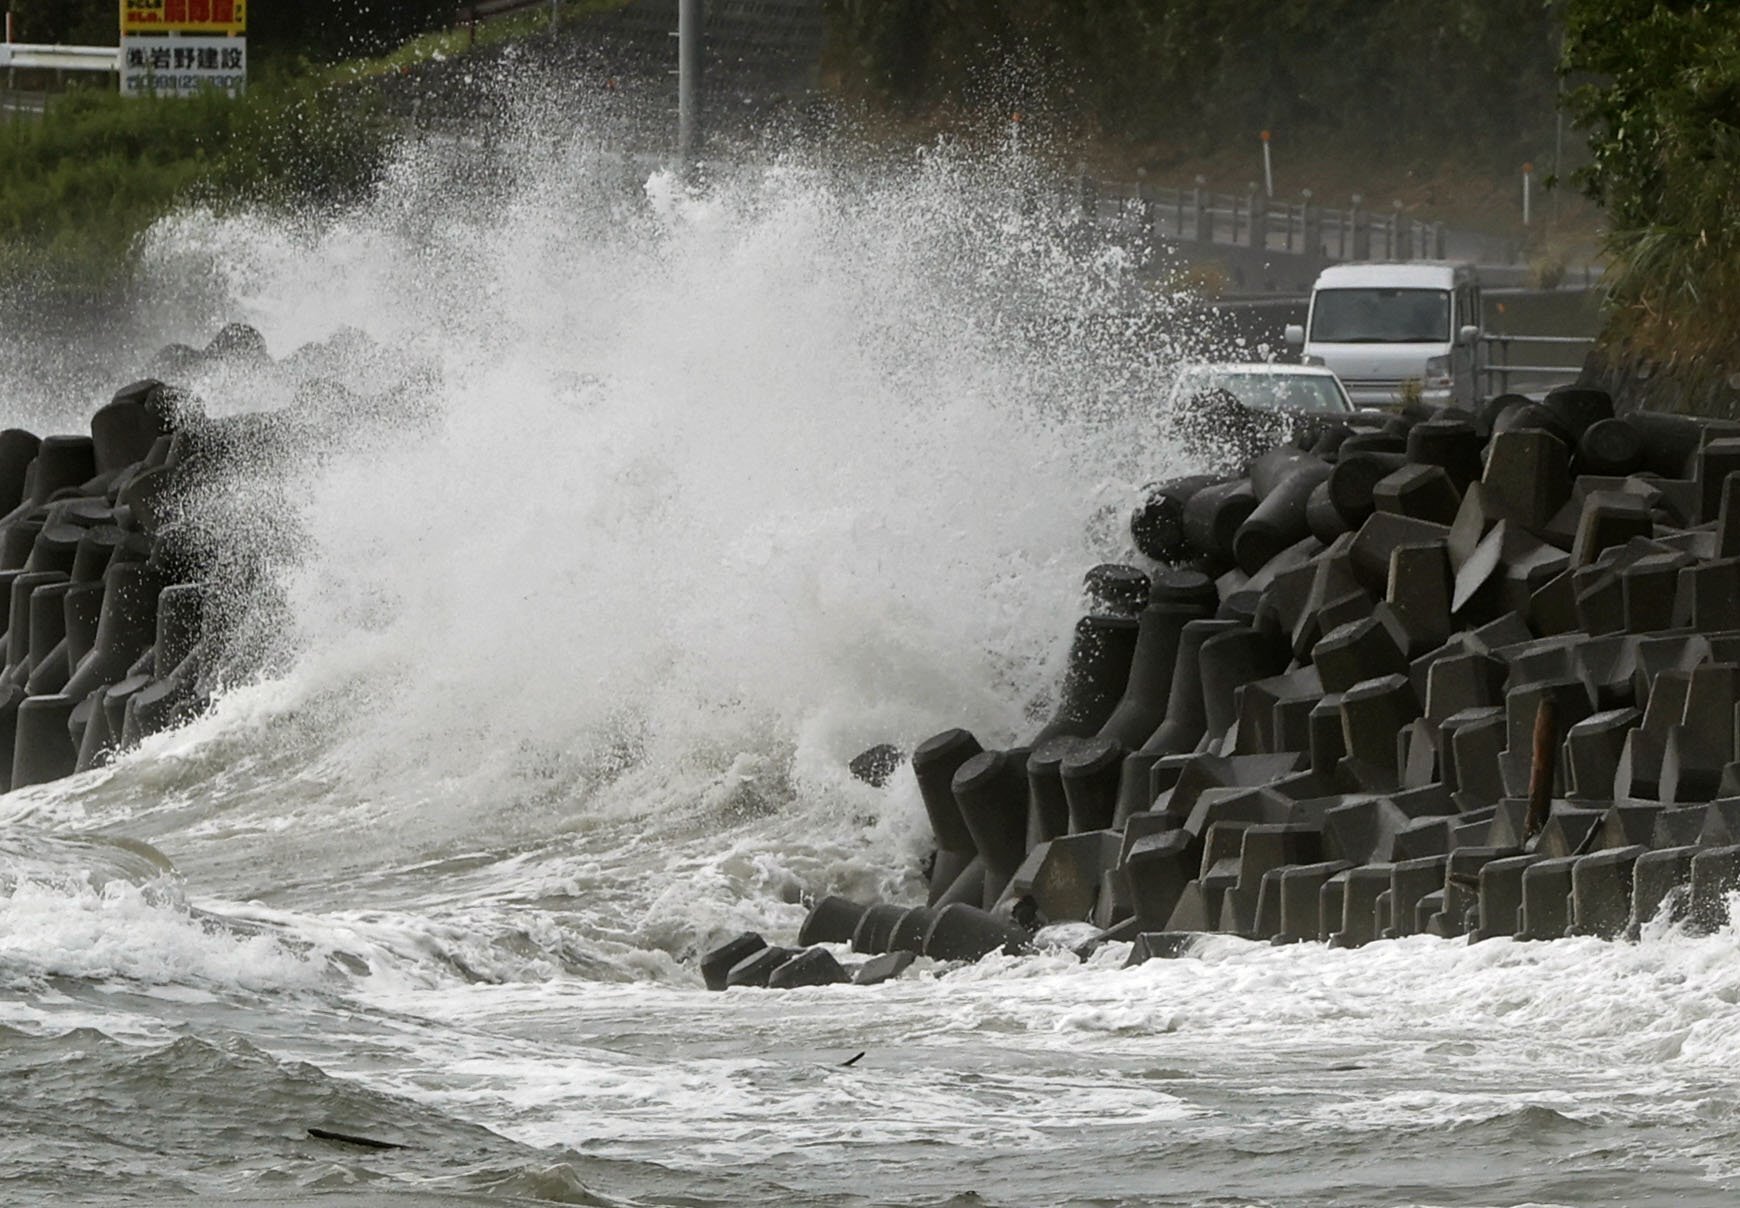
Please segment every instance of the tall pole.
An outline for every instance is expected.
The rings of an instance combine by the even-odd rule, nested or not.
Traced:
[[[701,150],[702,136],[701,89],[703,0],[678,0],[678,117],[679,121],[678,142],[679,161],[684,171],[688,171]]]

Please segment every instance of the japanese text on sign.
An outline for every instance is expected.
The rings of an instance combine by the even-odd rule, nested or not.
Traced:
[[[246,89],[246,38],[180,38],[130,37],[122,39],[122,91],[124,95],[187,96],[210,89],[237,96]]]
[[[246,31],[246,0],[121,0],[121,34],[148,32],[182,32],[240,34]]]

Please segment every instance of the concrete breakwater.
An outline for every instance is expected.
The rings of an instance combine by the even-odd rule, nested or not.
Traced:
[[[1107,940],[1132,941],[1131,962],[1181,953],[1199,933],[1354,947],[1391,937],[1628,937],[1662,921],[1709,930],[1728,921],[1728,895],[1740,886],[1740,424],[1635,410],[1600,389],[1578,385],[1536,399],[1503,395],[1475,410],[1362,414],[1247,449],[1240,470],[1154,483],[1132,517],[1133,564],[1093,567],[1054,717],[1017,747],[988,750],[964,728],[922,742],[910,760],[937,844],[924,905],[868,904],[831,896],[814,904],[793,949],[745,934],[705,955],[701,969],[710,987],[884,981],[921,956],[966,960],[1025,949],[1046,924],[1091,924],[1082,952]],[[851,973],[830,943],[872,958]]]
[[[152,379],[127,386],[91,418],[88,433],[39,436],[19,429],[0,431],[0,588],[5,594],[4,671],[0,673],[0,783],[9,790],[50,781],[93,766],[117,749],[176,723],[201,708],[206,600],[196,561],[179,542],[163,539],[167,511],[179,483],[199,456],[201,415],[185,396]]]

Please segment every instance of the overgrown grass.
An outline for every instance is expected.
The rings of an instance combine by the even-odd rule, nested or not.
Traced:
[[[0,123],[0,280],[30,279],[78,289],[101,288],[126,277],[140,233],[179,204],[196,201],[221,210],[245,205],[334,204],[358,197],[376,180],[390,148],[395,129],[370,81],[433,60],[534,35],[550,25],[547,8],[479,24],[475,32],[462,27],[416,37],[388,55],[327,66],[281,63],[276,71],[255,78],[243,99],[212,95],[183,99],[124,98],[104,88],[80,89],[54,100],[41,121]],[[625,5],[628,0],[562,0],[557,16],[563,24]]]
[[[214,95],[183,99],[128,98],[90,88],[58,98],[41,121],[0,124],[0,271],[88,286],[125,275],[139,234],[182,201],[202,201],[221,208],[243,204],[332,203],[359,195],[376,178],[391,138],[388,122],[365,89],[340,90],[314,79],[279,78],[261,83],[240,100]]]

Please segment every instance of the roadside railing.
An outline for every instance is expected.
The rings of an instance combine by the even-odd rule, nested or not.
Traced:
[[[1315,202],[1306,190],[1299,201],[1270,198],[1257,191],[1234,193],[1101,180],[1079,169],[1074,182],[1082,212],[1095,225],[1129,234],[1144,234],[1167,244],[1240,249],[1245,254],[1288,257],[1302,264],[1341,261],[1443,259],[1465,260],[1489,266],[1516,266],[1522,262],[1522,246],[1517,238],[1448,228],[1445,224],[1406,217],[1399,208],[1366,207],[1358,194],[1344,207]]]
[[[1592,337],[1494,335],[1483,336],[1480,341],[1485,354],[1480,372],[1483,392],[1486,397],[1511,392],[1513,382],[1522,378],[1536,392],[1576,382],[1584,369],[1582,365],[1549,364],[1534,363],[1540,358],[1575,349],[1585,353],[1595,344]],[[1526,363],[1518,363],[1513,357],[1521,356]],[[1560,360],[1570,359],[1561,355]]]

